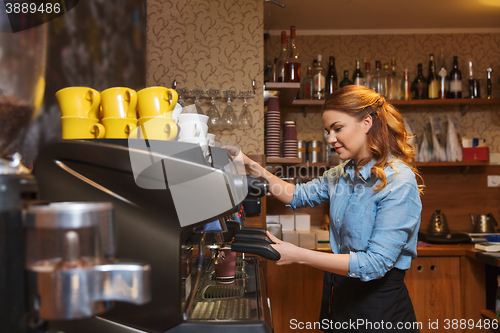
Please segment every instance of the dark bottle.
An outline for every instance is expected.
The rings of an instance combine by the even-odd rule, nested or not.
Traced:
[[[349,78],[349,72],[348,70],[344,70],[344,77],[342,81],[340,82],[339,87],[342,88],[348,85],[353,85],[353,83]]]
[[[361,70],[360,67],[360,60],[358,59],[356,59],[355,65],[356,63],[356,68],[353,74],[353,83],[356,85],[364,86],[364,75]]]
[[[412,99],[426,99],[427,97],[427,81],[423,75],[422,64],[423,63],[419,63],[418,66],[418,71],[417,75],[412,83]]]
[[[448,98],[462,98],[462,76],[461,72],[458,68],[458,57],[454,55],[453,60],[453,68],[450,73],[450,79],[449,77],[450,83],[449,94]]]
[[[329,58],[329,65],[328,72],[326,78],[327,82],[326,83],[326,96],[327,96],[332,93],[337,89],[338,85],[338,80],[335,65],[335,58],[331,55]]]
[[[292,26],[290,34],[291,44],[290,50],[288,50],[288,54],[285,66],[285,82],[300,82],[301,69],[301,65],[298,51],[295,42],[295,26]]]

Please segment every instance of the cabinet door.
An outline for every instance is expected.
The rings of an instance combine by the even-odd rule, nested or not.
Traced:
[[[321,304],[322,288],[323,277],[324,271],[303,265],[294,264],[290,265],[279,266],[274,262],[268,260],[267,273],[267,287],[268,297],[270,298],[274,329],[274,333],[281,333],[302,331],[313,333],[321,333],[320,330],[297,326],[298,323],[309,323],[318,322]]]
[[[422,328],[421,332],[431,332],[444,331],[445,320],[462,319],[462,306],[460,276],[460,257],[419,257],[413,261],[410,270],[407,271],[405,280],[414,308],[416,315],[418,321],[422,323]],[[430,323],[437,323],[439,330],[429,328]],[[450,329],[446,332],[460,332],[463,330],[454,330]]]

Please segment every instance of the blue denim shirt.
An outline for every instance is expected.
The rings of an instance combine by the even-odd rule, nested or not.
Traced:
[[[378,192],[374,191],[372,186],[380,182],[371,171],[375,159],[363,166],[356,175],[354,160],[348,160],[342,164],[325,172],[322,176],[307,183],[296,185],[293,198],[289,205],[293,209],[308,206],[312,207],[330,200],[330,241],[332,252],[336,254],[350,254],[348,276],[366,281],[383,277],[393,267],[403,270],[409,269],[411,262],[417,255],[416,247],[422,207],[415,175],[409,167],[397,160],[392,161],[397,171],[388,165],[384,169],[388,182],[385,188]]]

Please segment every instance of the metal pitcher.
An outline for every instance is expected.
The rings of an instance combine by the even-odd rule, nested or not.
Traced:
[[[430,221],[428,230],[428,234],[436,235],[440,235],[449,233],[449,229],[446,218],[445,214],[440,211],[441,210],[437,210],[431,215],[431,219]]]
[[[474,217],[473,214],[470,214],[471,221],[473,226],[473,232],[478,233],[495,233],[496,231],[495,227],[497,226],[497,223],[495,219],[491,213],[486,214],[488,215],[481,214]]]

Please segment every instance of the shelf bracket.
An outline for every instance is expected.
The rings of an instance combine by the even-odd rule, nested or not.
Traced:
[[[461,116],[465,116],[467,112],[469,109],[469,105],[467,104],[462,104],[464,105],[460,105],[459,108]]]
[[[302,114],[305,119],[307,116],[308,106],[302,106]]]

